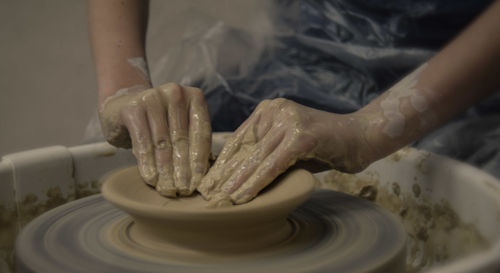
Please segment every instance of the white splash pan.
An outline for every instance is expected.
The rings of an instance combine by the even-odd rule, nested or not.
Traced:
[[[447,261],[419,271],[435,273],[462,272],[497,272],[500,268],[500,181],[492,176],[474,167],[445,157],[414,149],[406,148],[393,155],[374,163],[366,170],[352,177],[356,179],[377,179],[379,189],[389,189],[395,181],[399,184],[401,193],[411,193],[415,183],[421,190],[421,197],[432,203],[446,201],[462,221],[473,226],[489,244],[489,247],[457,259]],[[114,148],[104,142],[67,148],[60,146],[43,148],[4,156],[0,162],[0,198],[8,206],[18,206],[28,193],[36,195],[43,200],[48,188],[56,185],[66,185],[67,190],[63,190],[63,195],[74,195],[71,190],[77,191],[80,184],[98,180],[106,173],[118,167],[134,164],[134,159],[130,152]],[[217,153],[221,149],[228,133],[215,133],[213,139],[213,152]],[[324,180],[328,172],[315,174],[320,181]],[[10,203],[13,199],[16,204]]]
[[[378,181],[378,189],[388,189],[391,193],[394,182],[399,183],[401,194],[410,193],[406,196],[413,196],[417,204],[422,204],[424,198],[429,205],[446,203],[456,214],[463,224],[471,227],[483,237],[489,246],[474,252],[465,254],[461,258],[445,260],[441,263],[436,263],[432,266],[425,266],[417,272],[447,273],[470,272],[500,272],[500,181],[494,177],[470,165],[442,156],[423,151],[410,148],[404,148],[394,154],[372,164],[364,171],[344,181],[348,183],[358,180],[365,181]],[[448,248],[459,246],[466,249],[467,242],[459,243],[449,239],[446,243]],[[420,196],[416,199],[413,188],[417,185],[421,191]],[[321,182],[328,172],[324,172],[315,175]],[[460,254],[461,250],[453,250]],[[439,217],[435,214],[430,217]],[[380,205],[385,206],[383,201]]]

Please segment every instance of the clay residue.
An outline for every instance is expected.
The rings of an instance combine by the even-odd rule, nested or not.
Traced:
[[[418,184],[414,184],[411,192],[403,192],[398,182],[388,183],[382,187],[376,174],[367,179],[361,179],[355,175],[342,173],[334,170],[328,173],[321,182],[321,187],[338,191],[361,197],[372,201],[399,216],[408,234],[407,253],[407,272],[418,272],[424,269],[474,253],[487,248],[488,244],[475,227],[471,224],[464,223],[445,199],[438,202],[432,202],[422,195]]]
[[[403,158],[410,154],[412,150],[408,147],[405,147],[393,153],[387,157],[390,161],[391,160],[395,162],[398,162]]]
[[[100,193],[100,182],[97,180],[87,182],[77,183],[77,185],[75,193],[75,199],[77,199]]]
[[[148,67],[146,61],[143,57],[134,57],[136,58],[131,58],[127,60],[128,63],[138,71],[140,75],[145,81],[149,81],[149,72]]]
[[[419,185],[416,183],[412,185],[412,191],[414,195],[415,198],[419,198],[421,193],[421,189]]]
[[[0,205],[0,259],[2,259],[8,267],[11,272],[15,272],[14,259],[14,243],[20,228],[23,227],[36,217],[51,209],[66,203],[74,199],[74,194],[70,194],[65,196],[59,187],[52,187],[47,189],[45,193],[46,197],[43,201],[39,199],[37,195],[31,193],[24,196],[24,197],[21,201],[17,203],[17,208],[4,205]]]
[[[405,117],[400,108],[401,99],[409,97],[412,107],[419,112],[424,112],[427,108],[427,102],[424,96],[419,94],[421,91],[416,87],[421,73],[427,67],[427,63],[425,63],[400,81],[394,86],[390,88],[387,95],[380,103],[384,115],[387,120],[382,132],[393,138],[401,136],[404,132],[406,123]]]
[[[423,156],[424,157],[421,157],[416,165],[416,168],[423,174],[428,174],[430,170],[429,166],[429,162],[428,159],[431,155],[431,153],[427,152],[422,152]]]
[[[5,204],[0,204],[0,267],[0,271],[6,266],[10,272],[14,272],[14,240],[16,237],[18,232],[17,217],[17,211],[15,207],[9,206]],[[4,265],[1,264],[4,263]]]
[[[19,208],[19,216],[18,223],[19,221],[19,226],[23,227],[33,219],[38,216],[47,211],[58,206],[66,203],[74,199],[74,195],[70,195],[65,197],[59,187],[50,187],[46,192],[46,199],[41,202],[35,194],[27,194],[22,201],[18,204]]]

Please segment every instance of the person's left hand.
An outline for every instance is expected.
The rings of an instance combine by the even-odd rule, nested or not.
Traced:
[[[310,108],[285,99],[276,99],[271,101],[267,100],[260,103],[250,117],[240,126],[226,143],[216,161],[197,189],[205,199],[210,200],[214,206],[220,206],[232,203],[237,204],[248,202],[279,175],[285,171],[299,160],[311,160],[318,161],[332,168],[349,172],[355,172],[364,169],[371,161],[370,153],[359,120],[352,115],[338,115]]]
[[[209,165],[209,155],[211,147],[211,128],[208,110],[202,90],[196,88],[170,83],[138,92],[118,94],[110,98],[101,106],[100,115],[102,130],[108,142],[115,146],[127,148],[132,146],[133,152],[137,159],[139,173],[146,183],[156,188],[159,193],[167,197],[186,196],[191,195],[199,184]]]

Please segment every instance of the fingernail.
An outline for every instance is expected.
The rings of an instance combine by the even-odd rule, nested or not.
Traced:
[[[190,188],[193,192],[200,184],[202,180],[203,176],[203,175],[199,173],[194,173],[191,178]]]
[[[190,188],[188,188],[182,187],[184,188],[179,188],[179,195],[182,196],[190,196],[192,193],[192,191],[190,191]]]
[[[175,197],[177,196],[177,192],[174,186],[173,185],[173,181],[169,181],[163,180],[164,181],[160,181],[156,187],[156,190],[162,195],[168,197]]]
[[[206,176],[201,180],[201,181],[200,185],[197,188],[198,192],[200,192],[205,199],[208,200],[210,199],[209,192],[213,189],[215,182],[214,180]]]
[[[175,184],[177,188],[180,195],[181,196],[189,196],[190,194],[190,187],[188,182],[188,178],[184,175],[178,175],[180,174],[176,175],[176,179]]]
[[[209,202],[206,207],[211,208],[217,208],[231,206],[232,204],[232,202],[230,196],[226,194],[220,192],[216,194],[215,194],[212,200],[210,201]]]
[[[234,202],[234,203],[239,205],[240,204],[246,203],[253,199],[256,196],[247,192],[243,192],[241,193],[237,194],[233,194],[232,193],[231,198]]]
[[[142,164],[139,169],[140,174],[144,181],[148,184],[152,186],[156,186],[157,182],[158,178],[157,180],[158,175],[155,167],[151,165],[147,164]]]

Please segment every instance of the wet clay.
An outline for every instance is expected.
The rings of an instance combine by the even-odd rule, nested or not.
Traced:
[[[387,95],[380,103],[383,113],[387,121],[382,131],[385,134],[393,138],[403,135],[405,128],[405,117],[400,108],[400,99],[409,97],[411,106],[419,113],[425,112],[428,108],[427,99],[422,95],[420,90],[416,88],[420,75],[427,66],[427,63],[425,63],[422,65],[391,88],[389,90]]]
[[[317,272],[399,273],[404,271],[406,233],[393,215],[370,202],[338,192],[318,189],[309,199],[288,215],[287,225],[261,227],[262,234],[247,228],[220,226],[227,232],[221,233],[214,245],[189,245],[190,239],[175,242],[167,233],[162,237],[146,233],[137,226],[137,222],[105,200],[101,195],[90,196],[61,206],[32,221],[18,238],[16,246],[17,262],[28,268],[43,268],[46,272],[59,273],[72,272],[76,273],[99,272],[105,269],[111,272],[181,272],[185,273],[206,272],[228,273],[239,272],[279,272],[284,271],[292,273]],[[266,236],[274,240],[255,250],[229,244],[235,230],[246,231],[247,245],[255,245],[254,240],[265,242]],[[187,227],[181,213],[172,224],[180,224],[179,230]],[[207,223],[196,227],[200,233],[212,227]],[[211,212],[215,217],[222,209],[207,209],[203,214]],[[271,211],[278,210],[281,206],[271,204]],[[277,189],[269,189],[263,196]],[[245,215],[254,210],[245,209]],[[220,245],[226,245],[230,249],[223,249]],[[247,204],[260,201],[256,199]],[[229,221],[235,217],[230,214]],[[281,226],[289,229],[280,230]],[[275,240],[285,235],[284,239]],[[237,238],[245,236],[240,233]],[[230,208],[240,208],[244,205]]]
[[[304,260],[299,267],[311,267],[304,272],[319,270],[328,264],[327,268],[360,268],[355,272],[400,272],[404,266],[406,237],[404,230],[396,218],[378,207],[361,199],[330,191],[319,191],[314,193],[313,198],[294,211],[301,204],[310,197],[317,181],[309,172],[298,169],[291,171],[275,181],[252,201],[239,205],[215,208],[208,206],[208,202],[199,195],[174,199],[163,197],[156,191],[142,182],[137,168],[132,167],[117,172],[106,179],[102,189],[103,196],[116,206],[129,214],[133,219],[126,218],[109,225],[105,239],[121,251],[144,260],[172,264],[181,264],[194,267],[198,264],[211,265],[240,262],[244,264],[241,269],[249,271],[253,267],[281,264],[280,268],[296,270],[296,266],[289,266],[299,257]],[[367,264],[359,262],[365,259]],[[373,194],[368,190],[367,195]]]
[[[140,85],[120,90],[105,100],[101,107],[99,114],[103,133],[109,143],[118,147],[128,148],[132,147],[132,151],[136,158],[141,175],[144,181],[158,190],[162,195],[170,197],[183,196],[189,196],[194,192],[208,168],[208,161],[211,139],[211,131],[208,110],[201,90],[196,88],[178,85],[174,83],[168,83],[155,88],[149,88]],[[137,67],[142,67],[139,59]]]
[[[282,241],[291,234],[292,229],[287,219],[289,213],[308,198],[314,189],[315,180],[311,174],[303,170],[296,170],[284,176],[251,202],[241,205],[219,208],[212,208],[200,195],[178,198],[165,198],[152,188],[143,183],[136,167],[132,167],[123,170],[109,177],[103,186],[102,193],[109,201],[132,216],[134,220],[133,236],[138,240],[153,246],[161,241],[162,248],[186,249],[198,251],[223,252],[228,254],[265,248]]]
[[[346,115],[338,115],[310,108],[282,98],[270,100],[265,100],[260,103],[250,117],[236,130],[231,138],[226,142],[215,163],[209,170],[197,189],[206,199],[219,201],[223,204],[240,204],[250,201],[272,180],[297,162],[313,162],[327,169],[333,168],[351,172],[359,171],[368,165],[370,157],[364,154],[371,154],[363,136],[364,129],[353,119]]]

